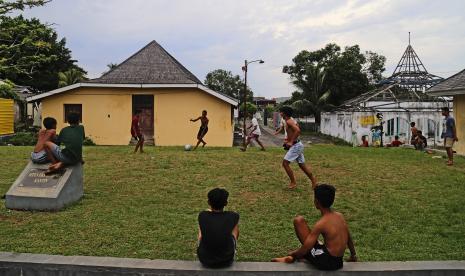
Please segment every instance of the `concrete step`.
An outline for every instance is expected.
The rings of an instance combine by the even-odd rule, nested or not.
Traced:
[[[265,262],[237,262],[228,268],[218,269],[209,269],[204,267],[197,261],[156,260],[124,258],[104,257],[70,256],[35,254],[0,252],[0,275],[25,275],[67,276],[78,275],[94,276],[113,275],[131,275],[136,276],[149,275],[153,276],[164,275],[180,276],[195,275],[199,276],[204,275],[214,276],[241,275],[253,276],[258,275],[334,275],[338,276],[349,275],[372,275],[376,276],[387,275],[414,276],[439,275],[452,276],[465,275],[465,261],[420,261],[398,262],[369,262],[345,263],[342,269],[332,272],[326,272],[317,270],[307,263],[297,263],[289,264]]]

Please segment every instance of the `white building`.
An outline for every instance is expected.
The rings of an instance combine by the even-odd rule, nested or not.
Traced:
[[[409,143],[411,138],[410,123],[415,121],[417,129],[422,131],[423,136],[427,137],[429,147],[441,143],[442,121],[441,108],[445,106],[451,107],[451,99],[427,96],[425,90],[442,80],[442,78],[429,74],[410,44],[409,44],[391,77],[381,83],[383,86],[347,101],[335,111],[322,113],[320,131],[325,134],[340,138],[355,145],[360,145],[361,137],[366,135],[370,144],[380,144],[382,138],[385,145],[393,141],[395,136],[399,136],[399,140],[405,143]],[[380,126],[382,121],[384,135],[379,135],[381,131],[376,128]],[[382,120],[377,119],[377,114],[382,114]]]

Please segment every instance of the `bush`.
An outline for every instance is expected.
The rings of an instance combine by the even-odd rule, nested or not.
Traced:
[[[83,140],[83,145],[86,146],[94,146],[96,145],[90,137],[85,137],[84,142]]]
[[[6,143],[11,144],[17,146],[33,146],[36,144],[37,138],[37,134],[32,132],[18,132],[13,136],[6,141]]]

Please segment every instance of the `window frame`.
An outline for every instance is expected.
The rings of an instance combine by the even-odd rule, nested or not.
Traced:
[[[76,106],[79,110],[78,114],[80,115],[80,119],[79,120],[81,124],[82,122],[82,104],[78,104],[74,103],[72,104],[63,104],[63,105],[64,123],[68,123],[67,118],[67,114],[72,113],[70,112],[75,112],[75,111]],[[71,107],[71,110],[67,109]]]

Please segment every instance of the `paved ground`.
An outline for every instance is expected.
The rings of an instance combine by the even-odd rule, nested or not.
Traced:
[[[281,147],[283,143],[284,138],[284,134],[282,133],[279,134],[274,136],[275,130],[273,129],[268,126],[260,125],[262,133],[261,137],[260,135],[260,140],[261,140],[265,147]],[[313,135],[301,135],[300,139],[301,139],[304,144],[324,144],[331,143],[331,142],[322,137],[315,136]],[[251,146],[258,146],[258,144],[257,143],[253,141]]]

